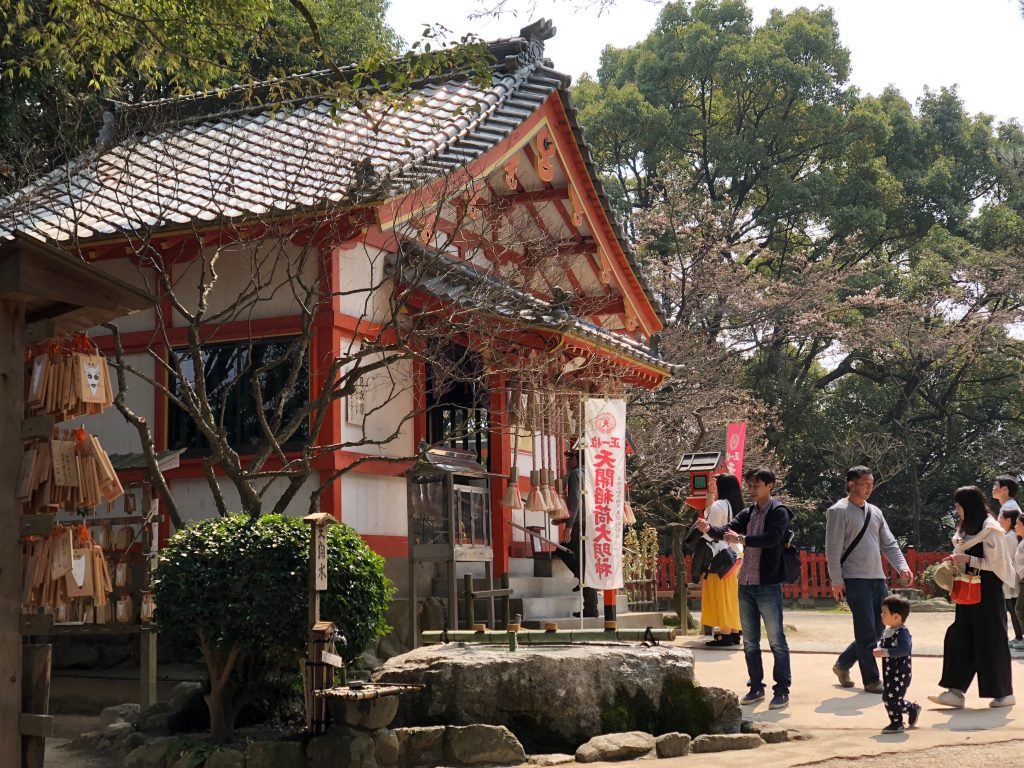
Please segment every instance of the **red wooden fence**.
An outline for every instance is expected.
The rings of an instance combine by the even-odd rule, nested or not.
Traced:
[[[828,578],[825,555],[801,550],[800,557],[802,567],[800,583],[783,585],[783,595],[788,598],[809,598],[831,597],[831,585]],[[915,587],[927,592],[927,587],[920,583],[921,575],[927,567],[948,557],[949,552],[918,552],[913,548],[908,548],[905,554],[908,564],[915,577]],[[663,555],[658,559],[657,580],[658,593],[673,593],[675,588],[675,569],[671,556]],[[883,569],[890,587],[898,586],[898,573],[883,559]],[[689,584],[700,580],[691,574],[691,558],[687,555],[686,560],[687,580]]]

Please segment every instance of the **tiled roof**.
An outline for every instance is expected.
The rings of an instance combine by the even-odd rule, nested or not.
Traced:
[[[480,87],[462,75],[422,82],[405,103],[336,111],[336,102],[300,100],[284,109],[270,110],[242,101],[242,90],[225,97],[203,94],[131,106],[119,105],[108,116],[98,147],[0,203],[0,239],[19,229],[52,242],[79,241],[284,214],[383,199],[439,178],[488,152],[534,112],[556,91],[560,93],[570,124],[599,197],[618,240],[652,305],[659,310],[657,299],[643,280],[589,154],[568,95],[569,77],[553,70],[543,56],[543,41],[555,33],[549,22],[538,22],[523,29],[520,36],[489,43],[489,52],[495,59],[491,87]],[[331,81],[333,74],[319,71],[295,78],[310,83]]]

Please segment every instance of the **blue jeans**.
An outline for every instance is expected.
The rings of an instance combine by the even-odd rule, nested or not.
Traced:
[[[748,684],[752,692],[764,691],[764,674],[760,646],[760,625],[763,620],[774,661],[773,675],[775,683],[773,690],[775,694],[789,694],[791,682],[791,671],[789,650],[784,631],[782,584],[759,586],[741,584],[738,591],[741,625],[745,658],[749,679]]]
[[[881,621],[881,603],[888,593],[887,585],[884,579],[845,579],[846,599],[852,614],[854,627],[854,641],[839,655],[836,665],[843,669],[850,670],[858,662],[862,680],[865,685],[875,682],[880,679],[877,663],[872,652],[882,635],[884,627]]]

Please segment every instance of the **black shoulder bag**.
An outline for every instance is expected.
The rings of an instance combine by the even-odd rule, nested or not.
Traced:
[[[865,517],[863,526],[858,534],[842,554],[840,561],[840,567],[844,564],[847,558],[860,542],[866,532],[871,516],[870,509],[865,506]]]

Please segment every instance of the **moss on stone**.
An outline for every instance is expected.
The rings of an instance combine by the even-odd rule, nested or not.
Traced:
[[[693,682],[687,681],[666,679],[662,691],[656,719],[654,735],[672,732],[684,732],[693,737],[711,732],[714,720],[714,714],[710,705],[700,693],[699,689]]]

